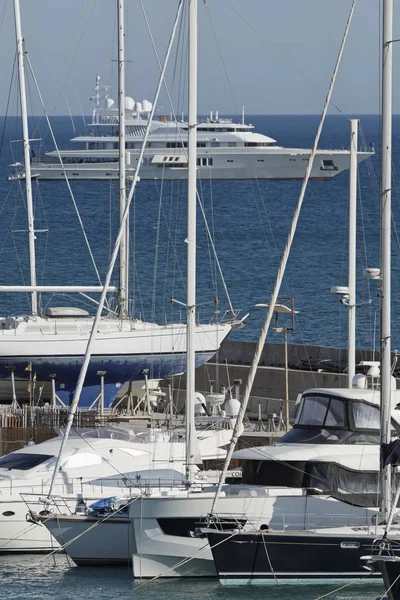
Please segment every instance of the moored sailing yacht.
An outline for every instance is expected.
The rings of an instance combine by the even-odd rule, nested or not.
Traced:
[[[31,163],[25,85],[24,42],[21,31],[19,1],[15,1],[15,17],[25,164],[30,266],[30,286],[0,286],[0,292],[29,292],[31,296],[31,315],[0,318],[0,378],[8,378],[12,367],[15,377],[28,378],[27,367],[36,374],[36,379],[45,381],[51,376],[56,383],[57,394],[65,404],[69,404],[77,379],[94,320],[85,310],[67,307],[48,308],[42,315],[39,308],[38,293],[43,292],[97,293],[103,290],[101,283],[97,286],[38,286],[36,276],[35,235],[31,180]],[[99,371],[104,373],[104,395],[106,408],[111,405],[124,382],[143,379],[143,371],[147,369],[149,378],[157,379],[186,370],[186,324],[159,325],[128,317],[129,290],[128,285],[129,247],[128,226],[126,226],[120,253],[120,280],[118,289],[109,286],[109,292],[118,292],[118,310],[101,317],[93,347],[93,357],[89,367],[81,400],[83,406],[91,406],[99,391]],[[232,328],[232,322],[213,322],[203,325],[196,325],[194,336],[197,366],[209,360],[215,353]],[[119,129],[119,155],[118,174],[121,178],[120,193],[120,209],[122,215],[125,205],[125,126]],[[125,103],[122,99],[120,103],[119,122],[125,123]],[[124,99],[124,87],[120,97]]]

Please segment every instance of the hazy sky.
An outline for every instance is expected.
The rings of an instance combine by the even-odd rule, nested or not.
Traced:
[[[226,113],[240,112],[243,104],[247,113],[285,114],[320,113],[351,5],[351,0],[207,0],[206,4],[199,0],[199,113],[205,113],[211,109]],[[95,74],[101,75],[103,82],[113,84],[110,94],[116,96],[116,0],[20,0],[26,46],[49,114],[67,114],[66,97],[74,114],[80,114],[80,102],[86,115],[90,113]],[[345,114],[377,113],[379,109],[380,14],[381,0],[358,0],[333,99]],[[152,98],[157,80],[158,70],[139,0],[126,0],[127,66],[127,92],[136,99]],[[0,114],[5,114],[15,51],[15,44],[12,0],[0,0],[0,46],[2,70],[0,81]],[[177,0],[142,0],[158,51],[164,55],[177,5]],[[168,74],[168,81],[177,110],[186,112],[184,92],[186,85],[185,67],[186,29],[181,28]],[[395,44],[394,109],[400,113],[400,78],[395,75],[400,72],[400,44]],[[33,82],[29,82],[30,110],[40,113]],[[400,38],[400,10],[395,15],[394,39]],[[11,92],[10,112],[16,114],[15,85]],[[162,95],[160,112],[170,112],[167,98]]]

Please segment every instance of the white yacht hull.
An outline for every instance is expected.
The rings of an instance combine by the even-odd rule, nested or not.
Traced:
[[[216,576],[211,551],[206,540],[192,535],[197,523],[210,513],[214,492],[206,493],[181,494],[174,497],[166,492],[160,497],[139,497],[130,504],[129,513],[124,526],[120,519],[113,527],[112,518],[93,527],[93,521],[85,517],[63,515],[48,521],[44,524],[61,544],[75,539],[66,549],[67,554],[78,564],[126,564],[132,559],[134,577],[150,578],[161,575],[165,577]],[[281,489],[269,490],[268,495],[255,488],[242,495],[222,497],[218,503],[218,514],[231,519],[245,519],[256,527],[266,524],[277,529],[301,529],[320,526],[364,525],[371,524],[376,510],[354,507],[328,497],[307,497],[302,490]],[[117,539],[119,535],[121,541],[120,545],[113,544],[105,554],[108,538]],[[127,548],[130,555],[123,555]],[[88,530],[88,534],[79,535]]]
[[[229,152],[230,148],[224,148],[224,154],[211,151],[197,153],[200,164],[197,169],[197,178],[208,180],[291,179],[303,179],[311,150],[277,147],[269,149],[250,148],[241,153]],[[70,180],[90,179],[101,180],[118,179],[118,162],[113,159],[106,163],[107,157],[100,162],[93,160],[85,162],[85,158],[71,164],[77,151],[64,152],[64,170]],[[170,151],[161,149],[155,154],[146,153],[140,172],[140,180],[150,179],[179,180],[187,179],[187,165],[174,166],[175,155]],[[348,150],[319,150],[315,158],[310,179],[326,180],[331,179],[349,168],[350,155]],[[32,177],[49,180],[62,180],[66,177],[58,161],[51,162],[37,162],[32,164]],[[138,154],[131,151],[131,165],[127,167],[127,177],[133,177]],[[358,161],[361,162],[373,155],[373,152],[358,152]],[[25,175],[23,170],[16,171],[9,179],[23,179]],[[323,161],[332,161],[332,166],[324,166]],[[163,158],[172,159],[164,162]]]
[[[34,499],[27,494],[24,501],[20,495],[15,494],[11,496],[2,498],[0,502],[0,554],[17,553],[47,553],[60,548],[60,544],[43,524],[26,520],[29,512],[28,507],[38,514],[44,514],[45,507],[43,503],[39,501],[39,495]],[[64,499],[60,505],[59,509],[71,511],[71,516],[76,508],[78,498],[71,495],[70,499]],[[101,498],[97,489],[95,494],[89,495],[86,498],[88,504],[95,502]],[[111,489],[107,492],[111,496],[121,494],[122,489]],[[61,528],[59,533],[64,534]],[[107,535],[107,541],[111,537]],[[61,541],[62,545],[64,537]]]
[[[100,386],[99,371],[105,371],[105,407],[111,406],[123,383],[127,381],[143,380],[143,370],[148,369],[150,379],[161,379],[172,374],[184,372],[186,368],[186,325],[176,324],[163,326],[139,321],[122,321],[104,318],[101,322],[93,347],[92,356],[81,400],[81,406],[90,406],[99,393]],[[30,363],[38,381],[48,381],[50,372],[56,374],[57,393],[63,396],[63,402],[69,403],[78,378],[93,322],[92,318],[62,319],[33,317],[15,319],[15,324],[8,319],[1,320],[0,337],[0,378],[9,378],[9,367],[14,367],[16,377],[28,380],[30,373],[26,368]],[[196,366],[203,364],[213,356],[231,329],[231,324],[205,324],[196,327],[195,336]]]
[[[211,552],[206,539],[192,537],[189,532],[185,535],[172,535],[165,532],[174,528],[179,532],[187,524],[202,520],[210,513],[213,500],[211,495],[207,498],[198,493],[186,498],[151,498],[141,499],[130,507],[131,530],[136,550],[132,557],[134,577],[150,578],[160,575],[164,577],[217,576]],[[217,514],[231,520],[244,518],[256,528],[264,524],[274,529],[300,529],[332,526],[372,524],[372,516],[378,512],[374,509],[358,508],[327,497],[319,497],[291,495],[280,490],[271,490],[267,496],[258,496],[254,489],[254,496],[248,494],[221,498],[218,502]]]
[[[101,565],[112,566],[131,566],[133,549],[128,518],[116,515],[100,523],[97,517],[71,515],[67,517],[61,516],[49,522],[48,526],[49,532],[43,524],[39,526],[46,531],[56,545],[55,536],[62,546],[66,546],[65,551],[68,555],[72,553],[74,557],[74,562],[79,566],[97,566]],[[76,540],[71,544],[69,540]],[[50,530],[54,536],[50,535]],[[83,539],[83,543],[78,542]]]

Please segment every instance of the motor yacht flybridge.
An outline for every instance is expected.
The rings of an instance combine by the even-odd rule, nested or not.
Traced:
[[[210,112],[209,117],[197,123],[197,177],[201,179],[225,180],[248,179],[303,179],[311,149],[281,147],[272,137],[255,132],[253,124],[246,124],[243,116],[241,123],[221,118],[217,112]],[[94,108],[89,133],[72,139],[72,149],[54,150],[33,158],[31,173],[32,177],[51,180],[64,179],[66,174],[69,179],[119,179],[119,108],[107,93],[102,97],[107,88],[101,85],[98,75],[93,96]],[[187,147],[188,143],[188,125],[185,121],[160,116],[153,121],[140,173],[140,179],[187,179],[188,165]],[[148,100],[138,101],[125,95],[126,168],[128,176],[133,177],[152,105]],[[310,179],[330,179],[349,168],[349,150],[338,149],[334,150],[317,150]],[[23,163],[15,163],[9,179],[20,179],[26,177]],[[358,161],[360,162],[373,155],[373,148],[358,151]]]

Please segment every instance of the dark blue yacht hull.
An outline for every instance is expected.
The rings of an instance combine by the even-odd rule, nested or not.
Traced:
[[[366,582],[372,580],[381,581],[381,574],[368,567],[361,557],[371,553],[376,538],[371,535],[360,535],[354,527],[354,535],[336,534],[327,535],[310,532],[277,532],[269,531],[249,533],[207,530],[207,536],[212,551],[217,573],[221,583],[227,585],[250,584],[302,583],[337,582],[344,580],[358,580]]]
[[[104,381],[104,403],[105,409],[111,407],[123,384],[128,381],[144,381],[143,371],[147,369],[149,379],[162,379],[167,376],[184,372],[186,368],[186,353],[169,354],[98,356],[94,355],[91,360],[80,399],[79,407],[89,407],[100,393],[100,380],[99,371],[105,372]],[[36,377],[37,381],[48,381],[51,374],[55,375],[56,387],[57,394],[64,403],[69,405],[72,399],[84,357],[52,356],[39,357],[32,362],[31,357],[21,356],[17,358],[2,358],[0,362],[0,379],[6,379],[10,377],[9,366],[15,367],[15,377],[29,380],[31,374]],[[212,358],[216,351],[212,350],[196,353],[196,367],[200,366]],[[26,369],[31,364],[31,372]]]

